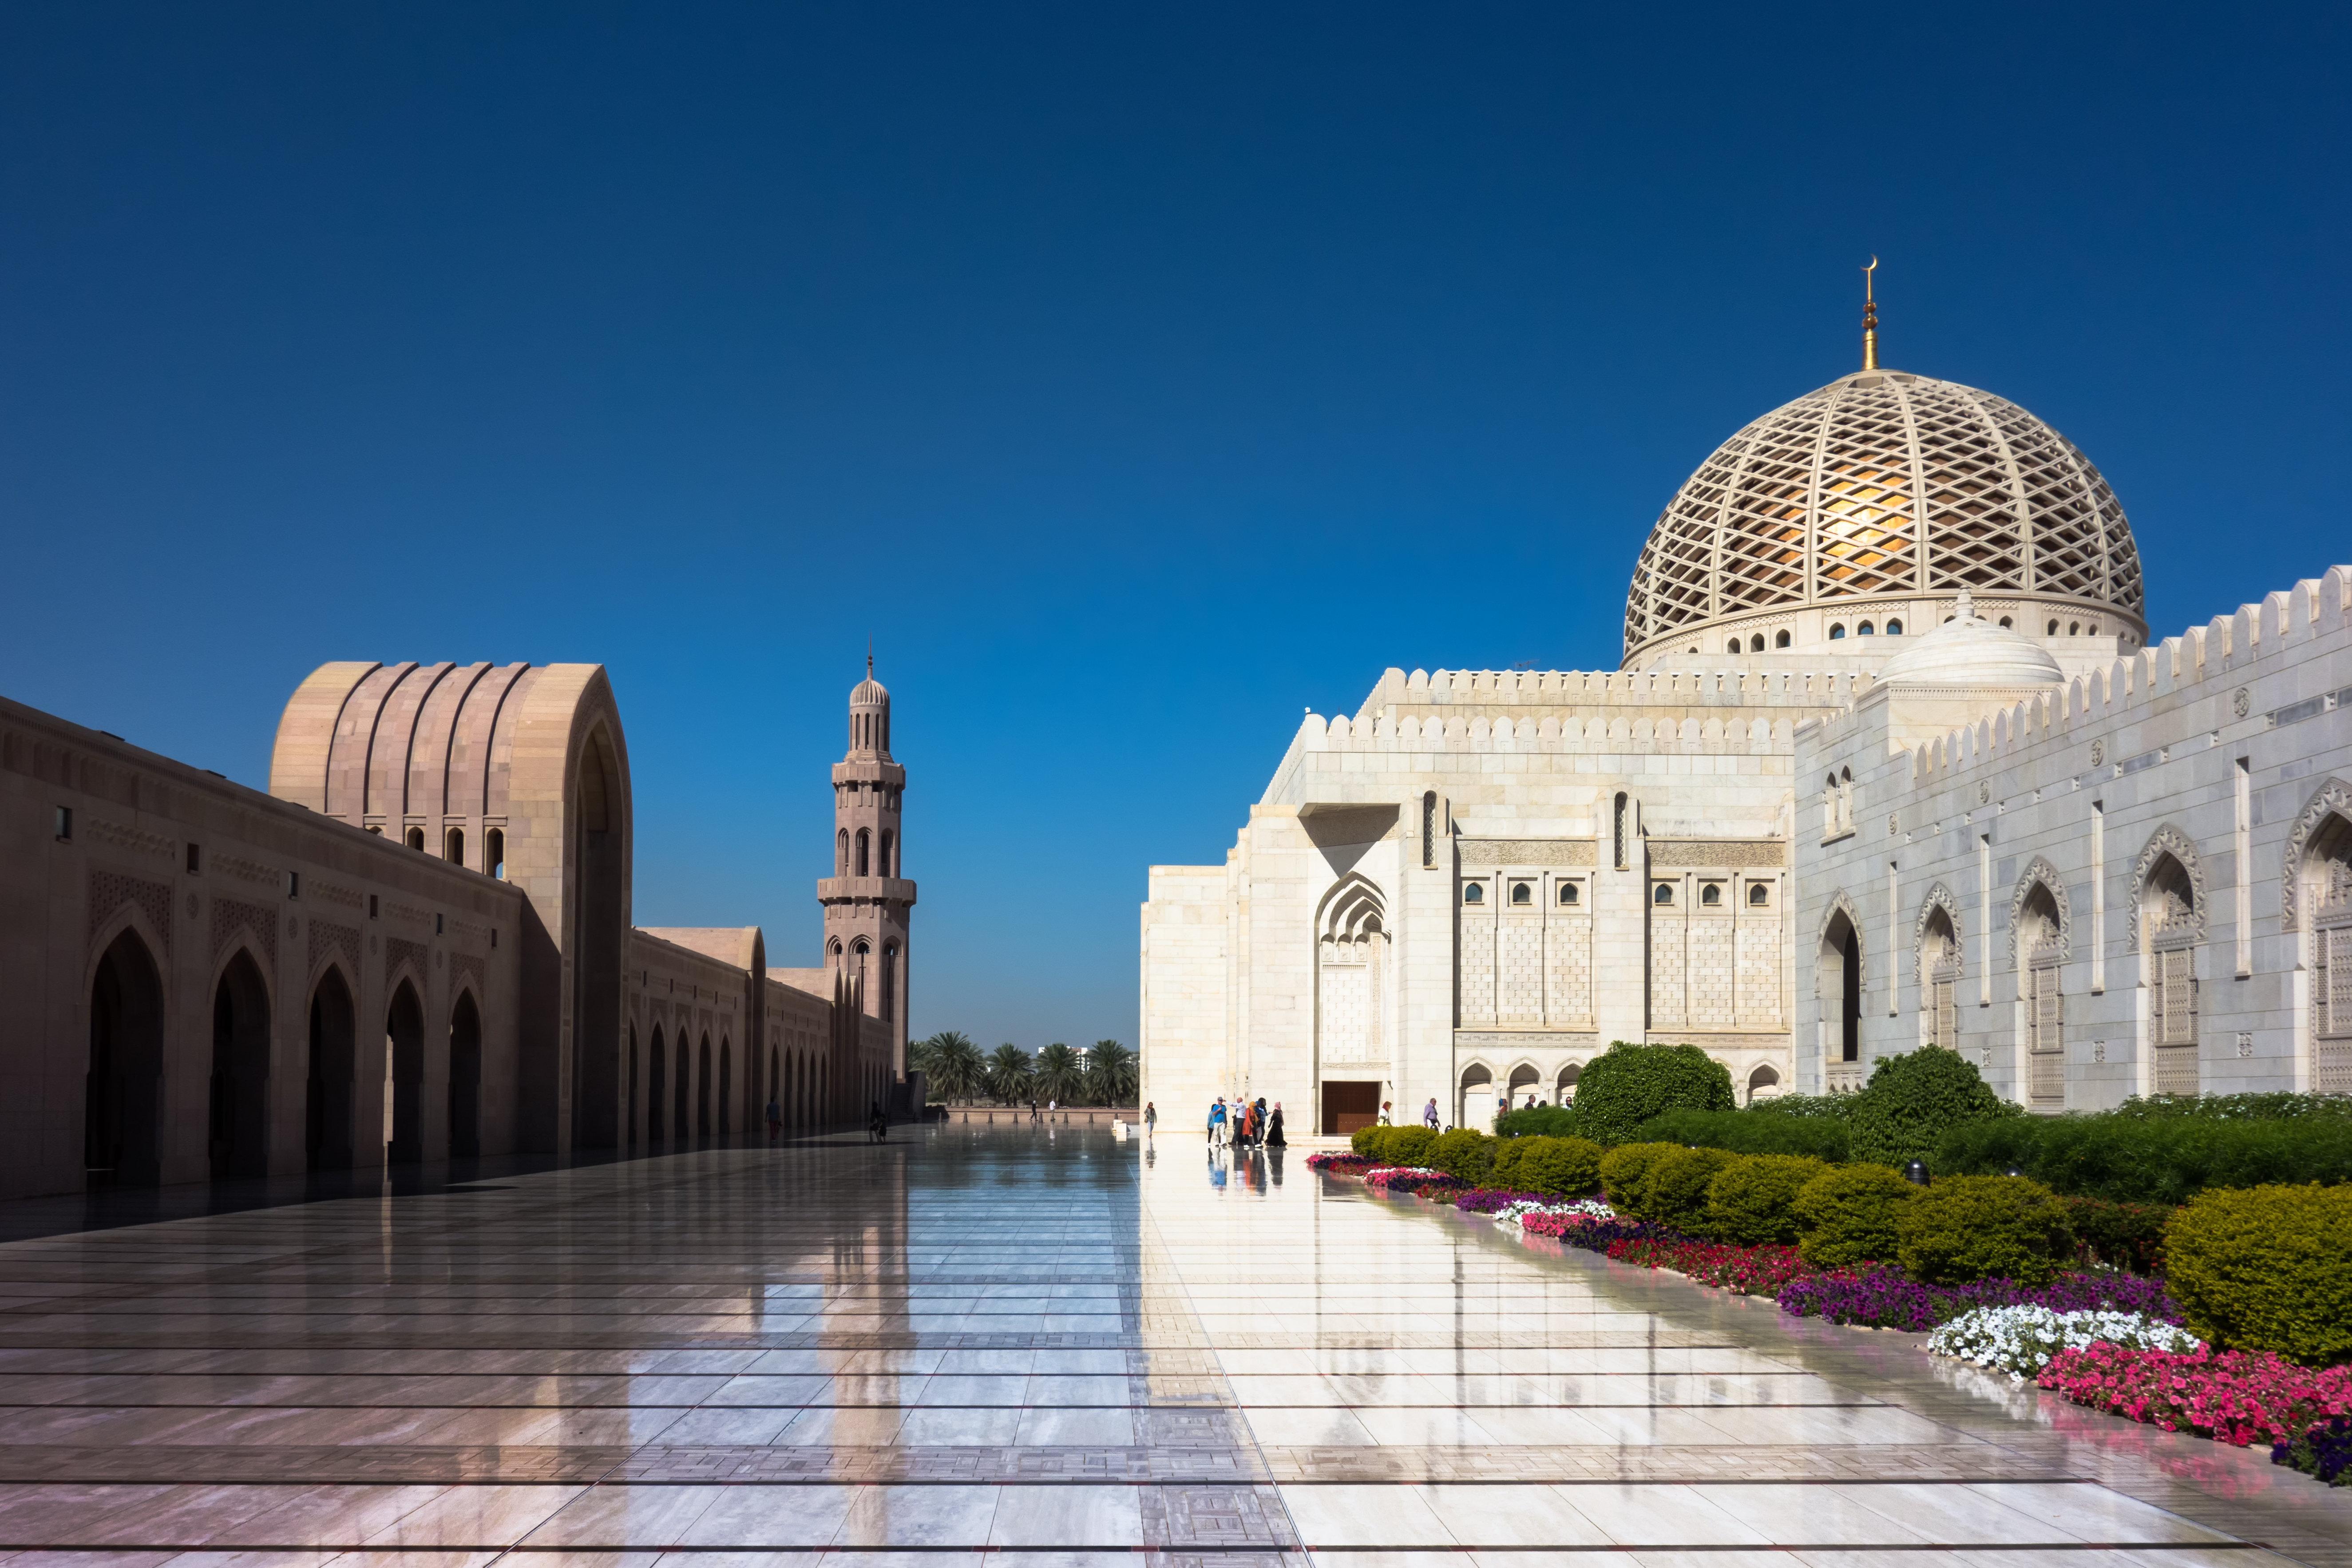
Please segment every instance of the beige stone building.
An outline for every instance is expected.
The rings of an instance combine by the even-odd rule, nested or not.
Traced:
[[[0,1112],[0,1196],[318,1171],[327,1173],[521,1152],[642,1151],[755,1132],[772,1097],[793,1131],[847,1124],[903,1091],[907,932],[915,888],[898,876],[897,837],[904,770],[887,757],[888,694],[869,677],[853,694],[848,769],[871,773],[875,733],[890,779],[887,927],[898,967],[887,984],[845,962],[771,971],[760,928],[641,930],[631,923],[633,806],[625,732],[603,667],[336,662],[313,671],[285,707],[266,794],[0,699],[0,990],[11,1092]]]
[[[2119,502],[2090,460],[2046,423],[1993,394],[1876,366],[1873,330],[1863,369],[1769,414],[1726,440],[1669,501],[1641,554],[1627,601],[1623,664],[1614,672],[1387,671],[1353,716],[1305,719],[1221,867],[1153,866],[1140,924],[1143,1093],[1177,1126],[1221,1094],[1283,1100],[1295,1126],[1341,1134],[1393,1103],[1396,1118],[1485,1126],[1501,1101],[1567,1100],[1584,1065],[1614,1040],[1698,1043],[1727,1066],[1740,1097],[1857,1086],[1875,1058],[1932,1043],[1966,1052],[2000,1090],[2039,1110],[2107,1106],[2134,1092],[2352,1088],[2352,570],[2342,568],[2149,647],[2139,559]]]

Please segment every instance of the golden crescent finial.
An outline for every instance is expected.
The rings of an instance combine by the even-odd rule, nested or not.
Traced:
[[[1865,288],[1866,302],[1871,302],[1874,279],[1872,276],[1879,262],[1874,253],[1869,265],[1863,268],[1865,274]]]
[[[1864,371],[1873,371],[1878,368],[1874,299],[1874,271],[1879,260],[1874,253],[1870,264],[1862,269],[1865,276],[1865,310],[1864,321]]]

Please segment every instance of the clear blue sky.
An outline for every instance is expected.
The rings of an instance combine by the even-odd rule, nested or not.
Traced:
[[[1135,916],[1148,863],[1219,861],[1305,709],[1350,711],[1385,666],[1612,668],[1633,559],[1675,485],[1738,425],[1855,363],[1859,264],[1878,253],[1888,363],[1999,390],[2054,422],[2105,468],[2140,535],[2159,636],[2352,555],[2345,515],[2347,15],[2341,7],[1664,7],[1281,5],[121,5],[89,0],[0,11],[0,691],[260,786],[284,697],[325,658],[601,660],[612,668],[635,764],[640,923],[765,924],[775,963],[813,963],[845,699],[872,636],[910,774],[906,867],[919,881],[913,1023],[1027,1045],[1135,1036]]]

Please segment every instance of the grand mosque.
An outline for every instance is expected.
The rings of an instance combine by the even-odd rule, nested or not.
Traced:
[[[2091,459],[2045,421],[1995,394],[1879,365],[1874,308],[1865,314],[1862,368],[1769,412],[1726,439],[1673,495],[1641,552],[1626,599],[1622,662],[1614,671],[1387,670],[1353,715],[1305,718],[1221,865],[1151,867],[1139,931],[1143,1092],[1171,1118],[1233,1094],[1285,1101],[1293,1125],[1332,1136],[1435,1100],[1449,1123],[1484,1126],[1499,1102],[1567,1101],[1584,1066],[1614,1041],[1696,1043],[1727,1066],[1740,1099],[1858,1088],[1878,1058],[1930,1046],[1961,1052],[2001,1094],[2037,1112],[2108,1107],[2133,1094],[2352,1089],[2352,569],[2343,565],[2151,644],[2140,562],[2122,506]]]

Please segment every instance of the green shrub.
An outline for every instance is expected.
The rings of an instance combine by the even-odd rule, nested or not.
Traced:
[[[1878,1060],[1864,1089],[1854,1099],[1848,1122],[1851,1158],[1898,1167],[1912,1159],[1931,1160],[1940,1135],[1957,1125],[2021,1115],[2020,1109],[2001,1100],[1982,1080],[1975,1066],[1951,1050],[1927,1047]]]
[[[1795,1243],[1801,1231],[1795,1206],[1798,1194],[1810,1182],[1832,1168],[1821,1159],[1799,1155],[1760,1154],[1741,1158],[1716,1173],[1706,1190],[1704,1219],[1705,1234],[1724,1241],[1749,1245]]]
[[[1540,1104],[1535,1107],[1515,1110],[1501,1118],[1496,1126],[1497,1134],[1505,1137],[1544,1136],[1564,1137],[1577,1134],[1579,1131],[1572,1108]]]
[[[1794,1199],[1794,1212],[1801,1232],[1799,1250],[1806,1261],[1823,1268],[1843,1268],[1867,1261],[1890,1261],[1896,1256],[1898,1217],[1922,1191],[1885,1165],[1858,1163],[1831,1168],[1809,1181]]]
[[[1524,1137],[1498,1139],[1487,1176],[1487,1184],[1497,1188],[1515,1189],[1519,1187],[1518,1166],[1521,1160],[1537,1140]]]
[[[1375,1128],[1376,1136],[1370,1145],[1368,1156],[1386,1164],[1411,1165],[1426,1163],[1427,1151],[1438,1135],[1423,1125]]]
[[[2267,1185],[2204,1193],[2182,1208],[2168,1226],[2166,1239],[2168,1282],[2192,1331],[2222,1349],[2267,1351],[2307,1365],[2326,1365],[2352,1359],[2352,1186],[2310,1186]]]
[[[2045,1186],[2023,1178],[2001,1176],[1957,1176],[1934,1183],[1900,1211],[1897,1221],[1897,1258],[1906,1273],[1927,1284],[1958,1285],[1986,1278],[2008,1278],[2033,1287],[2045,1284],[2072,1256],[2073,1243],[2063,1203]]]
[[[1647,1182],[1651,1166],[1660,1156],[1681,1150],[1681,1144],[1659,1143],[1622,1144],[1605,1152],[1599,1170],[1607,1202],[1622,1212],[1635,1213],[1646,1200]]]
[[[1639,1130],[1642,1139],[1725,1149],[1738,1153],[1803,1155],[1832,1163],[1843,1163],[1849,1156],[1848,1130],[1843,1121],[1819,1118],[1763,1115],[1754,1110],[1712,1111],[1676,1110],[1654,1117]]]
[[[2076,1240],[2079,1260],[2087,1265],[2150,1275],[2162,1272],[2164,1230],[2176,1210],[2168,1205],[2113,1203],[2089,1198],[2071,1197],[2064,1199],[2070,1227]]]
[[[1757,1114],[1843,1122],[1850,1118],[1855,1097],[1852,1092],[1822,1095],[1790,1094],[1752,1101],[1748,1110]]]
[[[1572,1137],[1536,1137],[1505,1141],[1498,1151],[1495,1185],[1563,1196],[1582,1196],[1592,1193],[1599,1184],[1603,1149],[1589,1140]],[[1514,1150],[1518,1151],[1510,1180],[1502,1179],[1502,1155]]]
[[[2130,1098],[2106,1114],[2117,1117],[2151,1120],[2184,1117],[2204,1120],[2292,1120],[2314,1117],[2352,1118],[2352,1095],[2279,1092],[2225,1095],[2165,1095]]]
[[[1465,1127],[1444,1132],[1426,1146],[1426,1152],[1414,1163],[1423,1163],[1475,1184],[1486,1184],[1499,1140]]]
[[[1648,1168],[1642,1205],[1635,1211],[1635,1217],[1655,1221],[1691,1235],[1704,1235],[1709,1186],[1718,1173],[1748,1158],[1713,1148],[1676,1148],[1658,1156]]]
[[[1358,1129],[1349,1135],[1350,1149],[1355,1154],[1367,1158],[1377,1158],[1373,1152],[1380,1135],[1389,1130],[1377,1125]]]
[[[1637,1139],[1642,1123],[1668,1110],[1730,1110],[1736,1106],[1727,1070],[1696,1045],[1648,1046],[1618,1042],[1585,1068],[1578,1082],[1574,1110],[1577,1132],[1608,1146]]]
[[[1933,1161],[1937,1173],[1990,1173],[2016,1169],[2062,1193],[2115,1202],[2183,1203],[2202,1190],[2315,1181],[2330,1184],[2352,1181],[2352,1120],[2324,1113],[2273,1120],[2206,1118],[2188,1113],[2151,1114],[2141,1110],[2018,1119],[1956,1127],[1939,1138]]]

